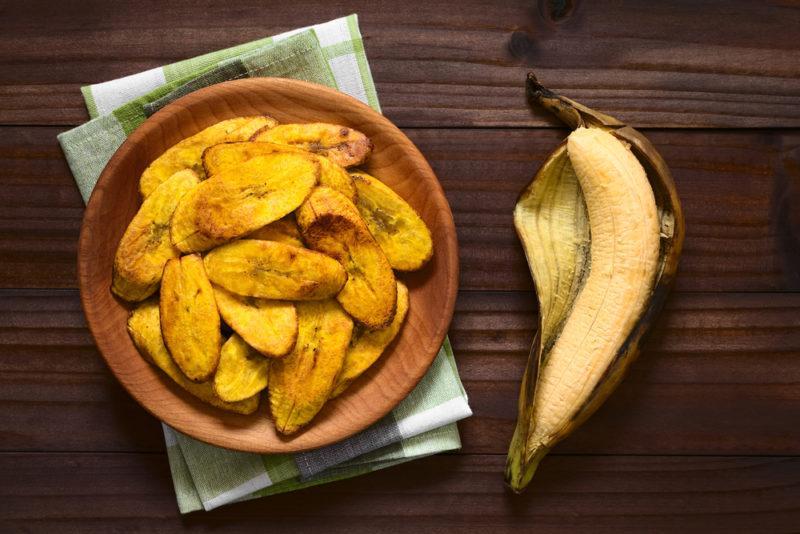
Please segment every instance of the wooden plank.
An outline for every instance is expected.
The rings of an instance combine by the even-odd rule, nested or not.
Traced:
[[[677,283],[679,291],[752,291],[800,289],[800,170],[800,136],[795,130],[733,131],[655,130],[648,132],[673,169],[686,214],[688,233]],[[562,130],[464,129],[410,129],[407,133],[429,159],[445,189],[455,217],[461,252],[461,285],[462,289],[531,290],[530,276],[512,225],[511,213],[517,196],[547,155],[565,135]],[[0,129],[0,287],[76,287],[76,245],[84,206],[55,139],[61,129],[52,127],[5,127]]]
[[[800,454],[800,430],[794,422],[800,417],[800,294],[714,293],[674,295],[628,379],[594,418],[556,450],[571,453],[633,454]],[[110,375],[86,330],[76,291],[1,291],[0,304],[0,450],[129,451],[160,451],[163,446],[158,423],[133,402]],[[461,424],[465,453],[504,453],[514,427],[518,387],[537,322],[533,294],[521,292],[495,293],[461,292],[450,333],[462,377],[476,415]]]
[[[133,454],[0,454],[0,476],[15,482],[1,486],[0,520],[8,531],[102,532],[212,530],[246,532],[268,526],[270,532],[316,531],[323,525],[325,532],[441,532],[456,529],[460,532],[515,532],[535,525],[536,532],[592,531],[597,532],[707,532],[710,523],[719,531],[789,532],[800,522],[800,459],[781,457],[645,457],[557,456],[546,459],[527,494],[512,496],[502,482],[503,456],[441,456],[425,459],[353,479],[238,504],[181,518],[177,512],[166,460],[163,455]]]
[[[410,3],[399,0],[349,2],[346,10],[358,13],[369,59],[386,115],[402,126],[490,126],[553,125],[540,111],[532,115],[521,92],[525,72],[534,67],[544,82],[572,97],[641,126],[716,127],[800,126],[800,46],[796,37],[800,14],[796,5],[784,2],[715,1],[660,4],[649,2],[524,2],[509,0],[487,4],[481,0],[463,0],[455,11],[447,0]],[[4,30],[0,38],[0,124],[77,124],[87,118],[78,88],[87,83],[97,83],[345,14],[341,5],[323,0],[304,2],[302,11],[292,3],[269,5],[253,0],[240,0],[235,7],[206,0],[158,3],[141,0],[116,4],[113,8],[98,0],[77,3],[69,9],[55,10],[42,0],[1,8]]]

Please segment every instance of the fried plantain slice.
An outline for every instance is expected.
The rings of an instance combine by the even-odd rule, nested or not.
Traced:
[[[268,142],[296,146],[324,156],[342,167],[348,167],[362,164],[367,158],[371,152],[373,147],[371,140],[361,132],[345,126],[326,123],[310,123],[306,124],[289,124],[279,125],[273,128],[259,130],[250,139],[251,141]]]
[[[233,142],[246,141],[255,134],[255,132],[262,130],[266,131],[266,130],[278,125],[278,121],[269,116],[264,115],[260,116],[251,117],[249,121],[237,128],[226,136],[223,142]]]
[[[212,376],[218,364],[221,343],[220,318],[211,284],[207,278],[202,259],[195,254],[169,260],[164,270],[160,295],[161,327],[166,346],[178,366],[188,378],[196,382],[204,381]]]
[[[305,149],[293,146],[266,142],[239,142],[235,143],[226,143],[215,145],[206,149],[203,154],[203,166],[208,177],[237,166],[256,157],[279,152],[287,152],[303,154],[311,158],[319,164],[319,172],[318,183],[335,189],[343,194],[354,202],[356,198],[356,190],[353,179],[344,168],[325,157],[312,153]]]
[[[270,361],[250,346],[239,336],[235,333],[222,345],[220,359],[213,381],[214,392],[223,400],[229,402],[236,402],[257,395],[268,386],[270,366]]]
[[[225,120],[215,124],[190,137],[182,140],[167,150],[150,164],[140,177],[139,188],[141,195],[146,198],[164,181],[178,171],[185,169],[193,169],[201,178],[204,178],[201,156],[206,147],[225,141],[247,140],[234,134],[240,129],[242,135],[249,133],[245,126],[262,119],[277,122],[268,117],[261,117],[251,116]],[[271,122],[262,125],[260,129],[266,128]]]
[[[399,332],[406,317],[409,305],[409,297],[408,290],[403,283],[397,280],[397,308],[395,316],[390,325],[383,329],[371,331],[356,326],[346,354],[344,364],[336,380],[331,397],[336,397],[345,391],[353,381],[366,371],[382,354],[387,346],[392,342]]]
[[[187,379],[170,355],[164,343],[161,331],[159,304],[157,299],[153,298],[142,303],[130,313],[127,325],[128,332],[141,355],[152,364],[156,366],[182,388],[199,399],[220,409],[242,414],[251,414],[259,407],[259,395],[254,395],[235,402],[226,402],[217,396],[211,382],[196,383]]]
[[[320,251],[338,260],[345,268],[348,278],[337,299],[352,317],[371,330],[385,328],[392,320],[395,314],[397,290],[393,271],[382,250],[369,231],[355,206],[341,194],[329,188],[317,187],[296,213],[298,225],[305,241],[312,249]]]
[[[223,320],[251,346],[265,356],[272,357],[279,357],[284,356],[291,351],[294,346],[297,335],[297,318],[294,304],[290,302],[249,297],[245,297],[234,294],[219,286],[213,286],[217,305]]]
[[[285,358],[273,360],[271,364],[269,383],[270,407],[277,431],[287,435],[294,433],[313,419],[330,396],[335,380],[342,367],[353,329],[353,322],[334,299],[297,303],[299,331],[295,349]]]
[[[165,264],[168,260],[179,256],[180,252],[172,245],[169,234],[170,219],[180,199],[189,191],[199,183],[199,178],[193,170],[183,170],[178,172],[157,187],[155,191],[144,201],[123,235],[121,239],[115,255],[111,291],[125,300],[134,302],[144,300],[156,291],[160,282]]]
[[[278,242],[302,248],[305,246],[302,240],[302,237],[296,223],[294,216],[290,214],[259,229],[247,235],[245,239],[253,239]]]
[[[402,271],[413,271],[419,269],[432,258],[433,246],[430,231],[414,209],[389,187],[379,180],[363,172],[355,172],[351,174],[358,192],[356,205],[362,217],[394,269]]]
[[[239,240],[211,250],[205,257],[206,272],[213,283],[239,295],[268,299],[289,300],[316,300],[329,298],[337,294],[343,287],[347,278],[344,268],[336,260],[318,252],[276,242],[255,240]]]
[[[170,230],[172,241],[181,252],[203,251],[249,233],[285,216],[295,210],[303,201],[317,182],[318,166],[308,158],[299,154],[275,153],[255,158],[204,181],[181,199],[172,217]]]

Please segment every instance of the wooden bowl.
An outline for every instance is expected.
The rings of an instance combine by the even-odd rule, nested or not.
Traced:
[[[196,91],[164,107],[135,130],[115,153],[99,179],[85,211],[78,250],[78,275],[83,307],[93,337],[113,373],[133,397],[152,414],[183,433],[206,442],[231,449],[263,453],[281,453],[312,449],[342,440],[368,427],[392,410],[414,388],[436,356],[452,318],[458,283],[457,239],[452,215],[441,187],[427,161],[409,139],[387,119],[359,101],[334,90],[311,83],[277,78],[259,78],[232,81]],[[305,430],[287,438],[277,434],[270,416],[265,394],[257,413],[246,416],[229,413],[209,406],[184,391],[140,356],[125,330],[130,305],[115,298],[110,291],[113,259],[119,240],[140,204],[137,188],[140,175],[151,161],[177,142],[213,124],[232,117],[268,114],[283,122],[329,122],[350,126],[367,134],[376,146],[365,169],[388,184],[417,210],[432,232],[435,253],[430,263],[419,272],[399,276],[410,288],[410,307],[403,331],[378,362],[340,397],[329,402]]]

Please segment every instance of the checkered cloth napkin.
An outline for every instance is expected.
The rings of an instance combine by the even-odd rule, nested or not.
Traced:
[[[263,455],[237,452],[215,447],[193,439],[163,425],[169,461],[179,508],[182,513],[203,509],[208,510],[230,503],[289,491],[351,477],[460,447],[460,440],[455,422],[471,415],[449,342],[445,340],[429,371],[414,390],[387,416],[363,432],[331,446],[299,454]],[[380,111],[356,16],[351,16],[296,30],[111,81],[81,88],[92,120],[57,136],[84,200],[88,200],[95,183],[107,162],[128,135],[151,114],[167,103],[194,90],[227,80],[247,77],[270,76],[301,79],[333,87],[358,99]]]

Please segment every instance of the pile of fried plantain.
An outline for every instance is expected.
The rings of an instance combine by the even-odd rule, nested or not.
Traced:
[[[434,254],[430,231],[410,205],[379,179],[351,167],[363,164],[373,149],[369,137],[349,127],[324,123],[280,125],[269,116],[226,119],[176,144],[154,161],[140,177],[140,191],[144,200],[117,247],[111,290],[120,298],[137,304],[128,320],[128,332],[141,355],[189,393],[218,408],[242,414],[255,412],[262,392],[268,390],[270,410],[278,431],[289,436],[309,424],[329,399],[339,396],[373,364],[399,334],[409,309],[409,290],[394,274],[421,269]]]

